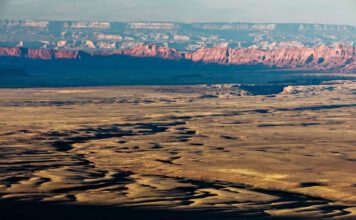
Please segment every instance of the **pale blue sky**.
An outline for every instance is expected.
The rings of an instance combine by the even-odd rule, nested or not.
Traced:
[[[215,21],[236,22],[267,22],[290,23],[314,23],[347,24],[356,25],[356,0],[61,0],[57,1],[53,0],[0,0],[0,17],[10,19],[48,19],[71,20],[98,20],[121,21],[169,21],[192,22],[211,22]]]

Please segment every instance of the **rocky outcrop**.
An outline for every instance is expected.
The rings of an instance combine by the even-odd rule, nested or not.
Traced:
[[[82,56],[79,55],[81,55],[80,51],[55,51],[54,53],[54,57],[57,59],[78,59]]]
[[[135,47],[125,50],[124,49],[124,54],[129,56],[140,57],[157,57],[167,59],[183,59],[184,57],[183,53],[179,52],[175,49],[167,47],[163,47],[150,44],[151,45],[146,45],[142,44],[144,45],[139,45]]]
[[[222,64],[228,64],[229,62],[229,54],[231,50],[230,48],[218,47],[214,48],[203,48],[199,49],[195,52],[191,53],[187,53],[185,57],[195,62],[213,63]]]
[[[34,59],[38,59],[49,60],[54,58],[54,55],[55,51],[48,49],[27,49],[27,52],[25,56],[28,58]]]
[[[180,52],[173,48],[162,46],[141,44],[132,48],[109,51],[99,51],[91,53],[84,53],[88,56],[102,56],[123,55],[135,57],[155,57],[164,59],[187,60],[209,64],[234,65],[262,65],[272,67],[292,69],[299,68],[315,70],[323,70],[343,72],[356,72],[355,50],[354,46],[339,44],[332,47],[321,46],[312,48],[298,47],[281,48],[270,50],[261,50],[254,48],[234,49],[223,46],[212,48],[202,48],[190,53]],[[54,59],[81,59],[84,52],[72,50],[30,49],[18,48],[0,48],[0,56],[13,57],[21,57],[26,58],[47,60]]]
[[[333,47],[320,46],[313,48],[298,47],[284,48],[280,48],[266,51],[253,48],[233,49],[225,47],[205,48],[200,49],[195,52],[187,54],[186,58],[190,59],[195,62],[235,65],[258,64],[272,67],[287,68],[301,68],[323,70],[341,69],[348,72],[355,72],[355,47],[353,46],[339,44]]]
[[[11,57],[21,57],[23,56],[23,52],[22,52],[21,48],[16,47],[14,48],[0,48],[0,56]]]
[[[84,52],[78,51],[71,51],[44,49],[33,49],[19,48],[15,47],[17,48],[0,48],[0,56],[3,57],[18,57],[34,59],[42,60],[63,59],[78,59],[82,56],[80,55]]]

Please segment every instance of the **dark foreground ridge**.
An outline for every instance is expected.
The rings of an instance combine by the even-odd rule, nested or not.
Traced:
[[[196,199],[208,199],[216,196],[215,192],[235,193],[240,190],[274,197],[272,201],[215,201],[219,204],[236,208],[216,207],[185,208],[180,210],[162,206],[148,206],[143,203],[128,200],[126,207],[121,204],[108,206],[91,204],[92,205],[76,203],[76,193],[86,191],[114,188],[127,193],[130,184],[135,184],[137,173],[125,171],[120,171],[112,175],[110,179],[100,179],[108,173],[97,169],[93,163],[74,151],[72,145],[88,142],[92,140],[108,139],[114,137],[152,135],[165,132],[177,126],[185,126],[191,118],[186,118],[181,121],[173,121],[166,123],[155,123],[117,124],[110,126],[87,127],[76,130],[56,131],[41,134],[42,139],[46,139],[53,143],[54,151],[47,151],[45,155],[48,155],[65,152],[64,156],[72,158],[76,168],[83,167],[82,175],[90,170],[97,172],[90,175],[97,181],[86,181],[76,186],[53,189],[47,193],[54,194],[65,194],[68,202],[50,202],[44,201],[42,196],[32,197],[25,201],[0,199],[0,220],[21,219],[85,219],[89,220],[94,219],[172,219],[249,219],[309,219],[305,217],[281,216],[277,217],[269,214],[268,210],[280,211],[298,208],[302,214],[302,209],[312,212],[314,211],[327,218],[346,216],[350,213],[347,206],[337,205],[332,200],[286,191],[257,188],[249,185],[222,181],[211,181],[155,175],[144,175],[145,177],[180,183],[183,186],[161,191],[162,195],[168,195],[181,207],[192,205]],[[198,134],[193,130],[188,130],[183,127],[176,137],[177,141],[189,140]],[[7,167],[4,171],[17,170],[30,170],[42,169],[46,167],[27,166],[22,163],[16,163]],[[1,181],[13,186],[27,178],[8,178]],[[152,150],[166,150],[157,143],[152,143]],[[306,182],[301,183],[301,187],[311,187],[319,183]],[[155,198],[148,198],[149,201],[163,201],[168,199],[163,196]],[[247,206],[253,204],[249,209],[234,207],[239,204]],[[173,164],[176,157],[169,160],[159,162]],[[41,152],[27,152],[33,156]],[[222,137],[230,140],[234,137],[224,136]],[[50,179],[42,179],[43,183],[50,181]],[[4,156],[10,153],[4,149]],[[64,144],[64,149],[59,143]],[[140,150],[135,148],[136,153]],[[122,148],[122,150],[130,150]]]
[[[7,200],[0,201],[0,219],[5,220],[36,219],[37,220],[61,220],[65,219],[70,220],[76,220],[80,219],[91,220],[140,220],[144,219],[151,220],[202,220],[229,219],[287,219],[294,220],[309,219],[306,217],[301,218],[295,217],[273,217],[262,215],[254,215],[249,213],[223,212],[214,212],[210,210],[201,210],[203,209],[187,211],[187,210],[182,211],[155,209],[151,208],[127,207],[100,206],[90,205],[61,205],[53,203],[27,202],[23,202]]]

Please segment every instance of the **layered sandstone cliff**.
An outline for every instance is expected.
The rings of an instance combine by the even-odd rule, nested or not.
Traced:
[[[180,59],[184,58],[183,53],[179,52],[175,49],[167,47],[152,45],[138,45],[138,46],[125,50],[124,49],[124,54],[127,55],[137,57],[156,57],[168,59]]]
[[[0,48],[0,56],[11,57],[20,57],[25,58],[46,60],[59,59],[81,59],[83,55],[95,57],[96,56],[105,56],[122,55],[136,57],[155,57],[164,59],[187,60],[210,64],[233,65],[263,65],[272,67],[292,69],[299,68],[315,70],[333,70],[343,72],[356,72],[355,48],[354,46],[338,44],[332,47],[321,46],[312,48],[300,47],[295,47],[281,48],[270,50],[261,50],[253,48],[235,49],[221,46],[212,48],[201,48],[194,52],[180,52],[173,48],[163,46],[149,45],[142,44],[131,48],[111,51],[104,51],[88,53],[80,51],[70,50],[33,49],[17,48]]]
[[[233,49],[225,47],[205,48],[200,49],[195,52],[187,54],[186,58],[190,59],[195,62],[213,63],[234,65],[259,64],[275,67],[284,68],[302,68],[323,70],[340,69],[353,72],[355,71],[355,47],[340,44],[333,47],[320,46],[313,48],[298,47],[284,48],[280,48],[266,51],[253,48],[237,49]]]
[[[32,49],[20,48],[17,47],[13,48],[0,48],[0,57],[19,57],[33,59],[45,60],[60,59],[80,59],[83,52],[79,51],[66,51],[46,49]]]

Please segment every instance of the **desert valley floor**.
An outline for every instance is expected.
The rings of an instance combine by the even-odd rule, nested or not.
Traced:
[[[298,86],[285,88],[284,92],[274,95],[251,95],[236,85],[156,86],[36,89],[0,89],[0,219],[10,219],[27,215],[28,209],[37,210],[31,213],[40,219],[41,213],[60,207],[70,213],[82,212],[92,217],[98,215],[110,220],[106,213],[121,210],[129,216],[121,219],[148,218],[159,219],[220,219],[284,217],[293,218],[356,218],[356,83],[349,81],[337,81],[317,86]],[[157,210],[156,215],[141,216]],[[60,214],[51,217],[66,219]],[[45,204],[48,210],[40,210]],[[101,214],[94,213],[97,208]]]

